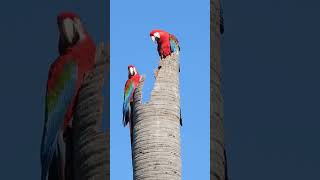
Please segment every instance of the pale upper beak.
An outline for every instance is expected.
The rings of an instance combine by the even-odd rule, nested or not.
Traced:
[[[159,32],[155,32],[151,37],[152,41],[156,43],[160,38],[160,36]]]
[[[155,37],[156,36],[151,36],[152,41],[155,42],[156,42]]]
[[[134,69],[134,75],[138,74],[137,73],[135,66],[133,69]]]
[[[77,17],[74,21],[74,25],[75,29],[79,36],[79,41],[82,41],[85,37],[85,32],[83,28],[83,26],[79,18],[78,20]]]

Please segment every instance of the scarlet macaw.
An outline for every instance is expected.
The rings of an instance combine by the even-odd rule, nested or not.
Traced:
[[[164,58],[176,52],[177,54],[180,50],[179,42],[178,40],[174,35],[167,32],[163,30],[153,30],[150,32],[150,36],[152,40],[158,44],[157,50],[160,57],[160,58]]]
[[[65,174],[64,169],[65,164],[64,141],[64,137],[66,130],[72,126],[72,115],[79,90],[83,82],[85,74],[94,67],[95,61],[95,45],[89,35],[85,30],[78,15],[70,12],[58,14],[57,21],[60,34],[59,43],[59,52],[60,56],[51,64],[47,82],[45,113],[45,120],[41,146],[41,167],[42,165],[41,179],[44,180],[48,179],[48,175],[58,177],[58,179],[64,179]],[[53,166],[58,169],[53,170]]]
[[[123,125],[126,126],[129,122],[130,133],[130,137],[132,143],[132,132],[133,128],[132,121],[132,114],[133,98],[133,94],[136,88],[140,82],[141,78],[141,77],[134,66],[130,65],[128,67],[128,79],[125,84],[124,94],[123,111]]]

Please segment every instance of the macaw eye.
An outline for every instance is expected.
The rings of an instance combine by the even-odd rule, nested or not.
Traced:
[[[155,32],[154,35],[156,37],[160,39],[160,33],[159,32]]]

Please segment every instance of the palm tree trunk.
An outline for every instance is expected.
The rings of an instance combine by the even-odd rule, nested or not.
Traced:
[[[106,62],[106,52],[104,47],[101,45],[97,47],[96,60],[96,68],[86,76],[85,81],[80,91],[76,109],[74,115],[72,138],[73,142],[72,152],[73,168],[73,175],[72,179],[79,180],[102,180],[109,179],[107,154],[108,150],[107,135],[103,133],[101,129],[103,105],[102,89],[104,78],[104,74]]]
[[[132,145],[133,167],[133,172],[134,180],[151,180],[155,179],[160,180],[181,180],[181,165],[180,142],[180,106],[179,83],[179,54],[174,54],[160,61],[159,66],[160,68],[157,74],[155,85],[152,91],[150,101],[145,104],[142,104],[142,87],[144,82],[144,78],[143,76],[142,81],[136,90],[134,95],[133,120],[133,141]]]
[[[210,155],[211,172],[210,170],[211,179],[216,180],[225,180],[229,177],[226,172],[227,168],[226,163],[225,149],[224,140],[224,129],[223,124],[224,120],[223,103],[223,97],[221,92],[222,82],[221,62],[220,51],[221,40],[220,21],[220,0],[211,0],[211,7],[210,9],[211,13],[210,20],[211,24],[210,25],[211,36],[210,43],[211,49],[210,56],[211,54],[210,73],[210,85],[211,83],[210,92],[210,102],[211,100],[210,115],[211,122],[210,126],[211,132],[210,142],[211,140],[210,149]]]

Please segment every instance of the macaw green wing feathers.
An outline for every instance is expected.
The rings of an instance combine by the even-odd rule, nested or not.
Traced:
[[[124,94],[123,111],[123,125],[125,126],[129,121],[130,116],[126,115],[131,112],[130,102],[132,98],[135,87],[134,82],[132,79],[128,79],[130,80],[127,80],[125,87]]]
[[[178,40],[174,35],[170,34],[169,38],[170,42],[171,52],[176,52],[177,50],[180,51],[179,41]]]
[[[74,62],[70,62],[64,66],[62,71],[58,74],[54,74],[53,76],[56,76],[56,80],[52,89],[47,89],[46,100],[45,126],[42,139],[41,150],[42,174],[42,180],[46,179],[50,165],[54,156],[57,150],[58,142],[57,144],[59,133],[62,129],[64,122],[64,118],[70,104],[76,92],[77,74],[77,66]]]

